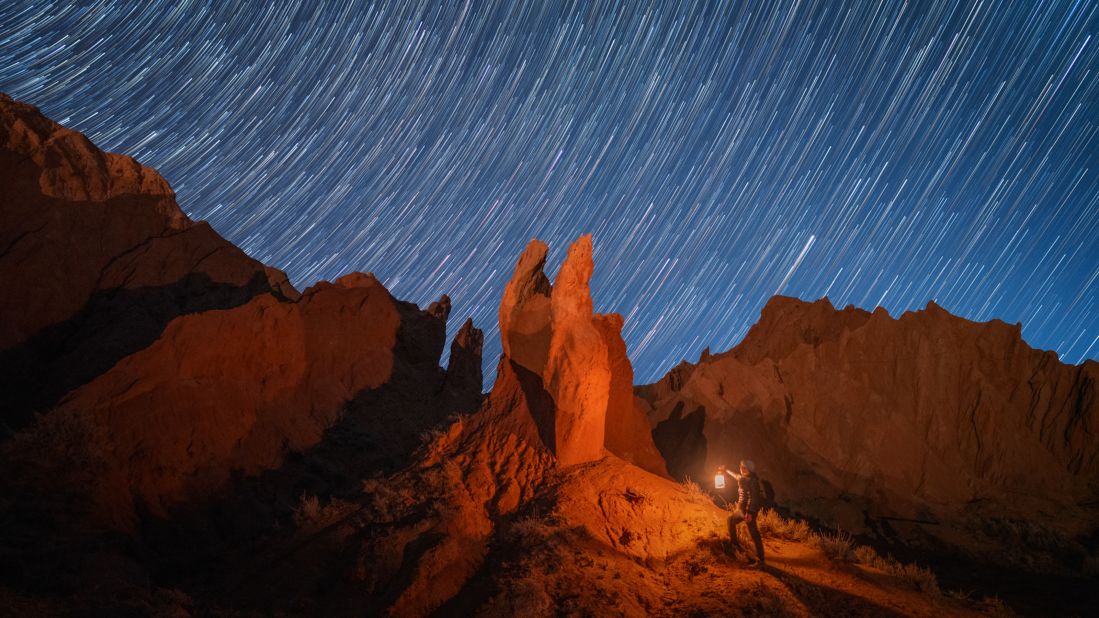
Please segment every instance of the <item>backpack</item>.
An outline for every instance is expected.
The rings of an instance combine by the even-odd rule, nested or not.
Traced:
[[[771,483],[761,477],[759,480],[761,489],[762,503],[761,509],[775,509],[775,496],[773,487]]]

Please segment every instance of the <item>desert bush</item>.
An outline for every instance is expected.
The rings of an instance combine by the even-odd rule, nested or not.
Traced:
[[[536,545],[549,537],[552,531],[552,527],[545,519],[529,516],[516,519],[509,525],[507,535],[521,546],[528,547]]]
[[[467,415],[459,414],[452,414],[443,422],[419,433],[419,439],[420,443],[416,450],[417,457],[425,461],[434,462],[443,459],[452,448],[456,439],[462,434],[463,428],[467,420]]]
[[[419,434],[420,446],[429,447],[446,436],[448,432],[443,427],[437,426],[430,429],[423,431]]]
[[[841,530],[836,532],[823,532],[810,534],[808,540],[810,545],[820,550],[829,558],[833,560],[842,562],[851,561],[854,555],[854,549],[851,535]]]
[[[943,593],[945,596],[958,601],[966,603],[972,603],[971,591],[960,590],[950,590]]]
[[[700,498],[708,498],[707,492],[696,482],[687,476],[681,484],[686,491],[689,497],[693,499]]]
[[[917,589],[926,594],[933,596],[938,596],[941,594],[936,575],[929,569],[910,563],[904,564],[894,561],[899,567],[893,574],[896,578],[913,586]]]
[[[877,565],[882,559],[880,555],[871,547],[864,545],[860,545],[854,549],[854,558],[856,562],[879,568]]]
[[[297,527],[304,532],[311,533],[323,529],[343,520],[350,514],[361,511],[363,505],[336,498],[330,498],[326,501],[322,501],[317,495],[309,495],[303,492],[298,504],[293,513],[293,520]]]
[[[361,485],[363,494],[369,497],[364,506],[365,514],[370,520],[378,523],[395,521],[400,518],[415,501],[415,488],[393,483],[380,478],[364,479]]]
[[[851,554],[854,561],[870,566],[879,570],[899,581],[911,586],[928,595],[937,596],[942,594],[935,575],[932,571],[914,564],[904,564],[889,556],[882,556],[872,548],[863,545],[855,548]]]
[[[985,597],[981,602],[979,607],[982,612],[987,615],[996,618],[1008,618],[1016,616],[1014,611],[1000,599],[996,596],[991,597]]]
[[[764,509],[757,517],[757,526],[762,534],[795,541],[804,541],[809,538],[812,532],[807,522],[795,518],[785,519],[773,509]]]
[[[318,497],[314,495],[310,496],[303,492],[298,505],[294,512],[294,518],[295,524],[299,527],[308,527],[315,524],[320,520],[322,511],[320,505]]]

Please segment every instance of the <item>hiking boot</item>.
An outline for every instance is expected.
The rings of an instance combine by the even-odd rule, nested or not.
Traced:
[[[731,557],[735,557],[740,550],[739,545],[732,543],[723,543],[722,546],[724,552],[726,556]]]

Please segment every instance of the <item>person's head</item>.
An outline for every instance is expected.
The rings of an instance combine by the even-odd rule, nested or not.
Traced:
[[[740,461],[740,473],[743,475],[747,475],[750,473],[754,474],[756,470],[755,463],[751,460],[746,459]]]

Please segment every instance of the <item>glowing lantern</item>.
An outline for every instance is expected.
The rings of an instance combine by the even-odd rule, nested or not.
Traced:
[[[725,478],[723,473],[717,473],[714,479],[715,489],[725,489]]]

